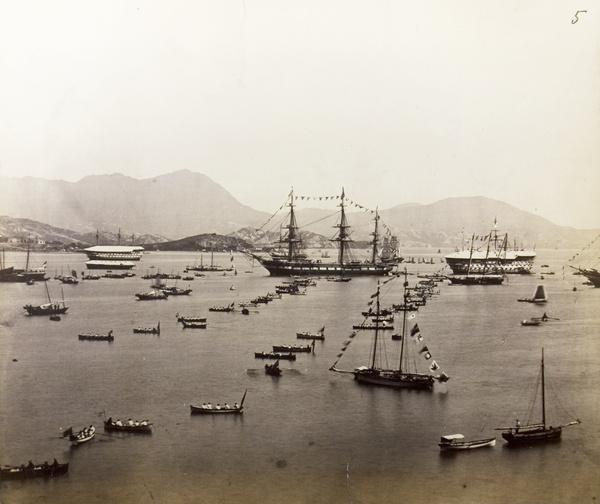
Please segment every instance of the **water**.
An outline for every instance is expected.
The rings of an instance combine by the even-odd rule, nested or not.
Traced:
[[[1,503],[47,502],[76,503],[318,502],[331,503],[382,503],[591,502],[600,495],[599,368],[600,290],[581,286],[582,277],[562,276],[562,266],[573,251],[539,251],[537,264],[549,264],[555,276],[512,276],[504,286],[440,286],[441,292],[415,315],[426,344],[443,371],[452,377],[447,384],[436,384],[433,392],[399,391],[358,385],[350,376],[328,371],[377,285],[377,278],[356,278],[347,284],[320,281],[303,296],[287,296],[255,309],[249,314],[208,312],[209,306],[245,301],[273,290],[282,279],[268,277],[260,266],[254,269],[241,257],[234,258],[239,275],[212,273],[188,283],[194,290],[191,296],[172,297],[166,301],[136,301],[134,293],[149,290],[149,281],[139,278],[147,271],[180,272],[196,258],[190,253],[155,253],[144,255],[133,279],[84,281],[72,286],[49,280],[50,295],[60,299],[62,289],[70,311],[58,322],[23,315],[23,304],[45,302],[44,285],[0,284],[1,464],[59,460],[71,462],[69,476],[52,480],[0,482]],[[558,422],[569,421],[564,410],[571,411],[584,423],[565,429],[560,444],[508,450],[495,427],[513,424],[516,417],[523,421],[544,346],[551,404],[558,393]],[[283,376],[278,379],[264,374],[264,361],[254,358],[254,351],[270,350],[273,344],[308,343],[295,338],[296,331],[315,331],[326,325],[326,341],[316,343],[315,355],[300,354],[295,362],[282,361]],[[497,435],[497,447],[447,456],[439,455],[439,436],[458,432],[471,436]],[[149,436],[103,432],[104,413],[115,418],[151,419],[155,431]],[[189,404],[239,401],[247,388],[244,416],[190,416]],[[370,335],[360,332],[337,365],[345,370],[367,363]],[[85,255],[51,254],[35,258],[48,261],[48,273],[84,269]],[[91,425],[98,427],[96,439],[75,449],[59,437],[61,428]],[[208,316],[208,329],[182,329],[174,314]],[[516,302],[517,298],[531,296],[538,284],[545,284],[550,300],[546,307]],[[114,343],[77,341],[78,332],[106,332],[114,330]],[[520,327],[520,320],[544,313],[561,319],[535,327]],[[161,335],[133,334],[133,326],[155,326],[160,319]],[[409,271],[432,272],[442,267],[436,254],[436,265],[410,264]],[[400,302],[398,287],[387,291],[392,282],[381,288],[387,302]],[[227,267],[229,255],[215,255],[215,262]],[[396,344],[386,330],[386,347],[392,352]],[[24,256],[13,254],[6,262],[25,260]],[[425,250],[405,254],[423,257]]]

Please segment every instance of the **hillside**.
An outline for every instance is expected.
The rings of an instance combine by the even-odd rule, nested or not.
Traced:
[[[153,234],[175,239],[208,232],[226,234],[248,225],[259,225],[268,218],[268,214],[254,210],[241,204],[222,187],[204,175],[186,170],[176,172],[153,178],[139,180],[119,174],[90,176],[74,183],[62,181],[28,177],[22,178],[0,177],[1,196],[0,203],[0,214],[50,223],[54,226],[82,233],[109,232],[117,233],[120,228],[124,236],[134,234]]]

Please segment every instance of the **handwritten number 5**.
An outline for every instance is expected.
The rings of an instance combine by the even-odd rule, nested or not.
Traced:
[[[587,10],[580,10],[575,13],[575,19],[570,22],[573,24],[574,24],[578,22],[579,21],[578,14],[581,13],[587,13]]]

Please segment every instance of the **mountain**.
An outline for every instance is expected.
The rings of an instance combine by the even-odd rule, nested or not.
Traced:
[[[181,170],[166,175],[140,180],[119,174],[88,176],[75,183],[63,181],[29,177],[0,177],[1,196],[0,201],[0,214],[50,223],[54,226],[82,233],[100,230],[101,234],[108,231],[115,233],[120,229],[124,237],[133,233],[162,235],[174,239],[209,232],[226,234],[247,225],[258,226],[267,220],[269,214],[254,210],[240,203],[222,187],[203,174]]]

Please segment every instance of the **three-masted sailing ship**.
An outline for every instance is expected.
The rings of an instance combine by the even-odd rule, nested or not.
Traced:
[[[350,253],[350,244],[353,240],[350,236],[350,227],[347,221],[345,209],[346,194],[343,189],[340,199],[340,222],[335,226],[338,230],[337,235],[330,240],[338,243],[338,255],[337,262],[323,262],[310,259],[302,252],[302,241],[294,210],[294,198],[293,189],[290,193],[289,203],[285,205],[289,207],[289,222],[283,227],[286,231],[280,239],[280,243],[284,249],[280,252],[273,252],[267,257],[251,254],[273,276],[322,275],[342,275],[346,276],[369,275],[388,275],[402,258],[396,257],[395,261],[382,261],[378,252],[379,237],[378,232],[378,223],[379,217],[376,212],[372,244],[372,253],[369,261],[361,262],[352,260]]]
[[[370,353],[371,357],[368,365],[358,367],[352,371],[345,371],[335,367],[343,353],[338,355],[338,360],[331,366],[330,371],[345,373],[352,373],[358,383],[386,387],[431,390],[436,380],[443,382],[448,381],[448,375],[440,371],[440,367],[434,360],[429,363],[432,358],[428,348],[422,344],[422,339],[417,323],[407,332],[407,311],[403,310],[402,329],[400,336],[400,354],[397,368],[384,368],[378,361],[383,345],[381,331],[383,325],[381,314],[385,311],[381,309],[380,298],[380,285],[378,284],[376,293],[372,296],[376,301],[376,310],[373,317],[373,326],[374,336]],[[418,353],[427,361],[428,372],[419,372],[416,368],[415,359],[409,359],[408,338],[413,339],[413,343],[422,346]],[[404,302],[406,303],[408,296],[407,270],[404,271]],[[351,341],[347,341],[341,352],[346,350]],[[413,369],[409,369],[409,361],[413,361]],[[351,334],[351,339],[356,336],[356,332]]]
[[[503,430],[502,437],[507,441],[508,445],[513,446],[527,445],[535,443],[542,443],[546,442],[557,441],[561,438],[562,430],[564,427],[581,423],[579,419],[568,423],[556,426],[548,426],[546,416],[545,370],[544,369],[544,352],[542,348],[541,370],[540,374],[541,386],[541,421],[538,423],[531,423],[521,424],[517,419],[514,427],[503,427],[495,429],[497,430]]]

